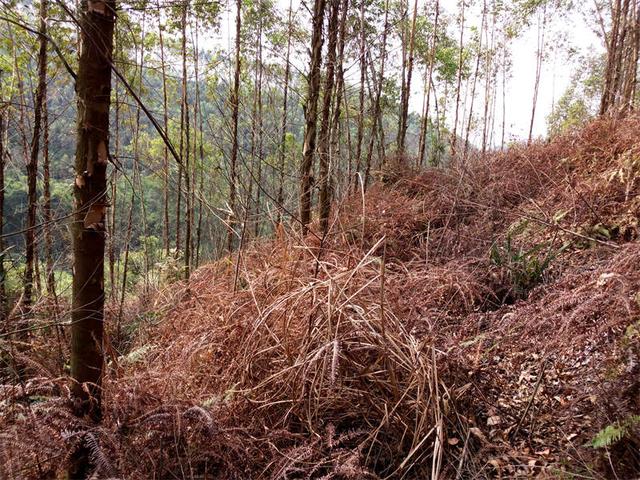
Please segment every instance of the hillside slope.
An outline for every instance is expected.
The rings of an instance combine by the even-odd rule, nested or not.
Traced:
[[[101,470],[99,478],[461,478],[526,477],[631,478],[640,474],[640,245],[637,234],[640,211],[640,117],[620,121],[600,120],[580,131],[544,144],[520,146],[445,169],[410,172],[393,165],[379,173],[380,181],[364,195],[357,194],[337,207],[330,234],[324,239],[279,228],[276,240],[249,245],[241,254],[198,269],[188,285],[171,285],[126,322],[134,345],[119,359],[111,352],[105,388],[105,420],[86,437]],[[9,478],[43,478],[61,469],[66,452],[78,442],[87,426],[67,413],[65,380],[45,374],[22,389],[5,389],[1,418],[0,475]]]

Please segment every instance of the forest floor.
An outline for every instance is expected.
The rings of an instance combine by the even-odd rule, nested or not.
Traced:
[[[197,269],[188,284],[180,283],[127,302],[124,323],[117,329],[111,319],[103,423],[98,428],[68,414],[68,381],[52,368],[53,339],[29,351],[34,378],[22,385],[0,387],[0,475],[4,478],[56,478],[73,448],[82,440],[90,447],[101,478],[278,478],[634,478],[640,474],[640,248],[638,237],[640,210],[640,116],[621,120],[598,120],[584,129],[556,139],[468,160],[466,164],[415,172],[389,164],[365,195],[358,192],[337,207],[326,238],[278,228],[276,239],[251,243],[237,255]]]

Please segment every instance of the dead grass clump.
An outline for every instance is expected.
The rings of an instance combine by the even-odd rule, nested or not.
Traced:
[[[385,285],[397,285],[396,271],[385,271],[381,258],[372,255],[376,245],[351,268],[344,267],[344,256],[329,251],[319,263],[319,274],[315,278],[313,264],[301,266],[295,263],[309,263],[305,252],[293,257],[287,270],[276,268],[277,260],[266,260],[256,252],[246,252],[241,267],[244,288],[229,299],[231,271],[211,285],[211,278],[200,271],[189,284],[190,295],[179,311],[169,315],[141,360],[111,386],[121,395],[146,399],[148,408],[177,402],[181,407],[233,411],[241,425],[256,423],[300,435],[304,442],[292,440],[289,448],[297,457],[281,452],[282,460],[261,466],[276,478],[302,471],[340,477],[350,468],[352,479],[361,475],[396,475],[408,473],[420,476],[443,468],[441,455],[447,428],[443,417],[454,405],[436,371],[436,355],[429,343],[420,342],[409,330],[407,320],[396,316],[395,296],[386,298]],[[458,295],[460,286],[434,293],[439,298]],[[463,290],[461,304],[470,295]],[[127,404],[124,397],[113,403]],[[317,458],[316,464],[307,464],[313,458]]]

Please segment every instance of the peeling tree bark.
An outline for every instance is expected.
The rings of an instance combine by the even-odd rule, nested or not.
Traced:
[[[111,63],[115,17],[115,0],[95,1],[82,2],[82,12],[80,21],[81,47],[76,87],[78,111],[77,116],[77,141],[74,190],[75,210],[72,227],[73,251],[74,259],[71,358],[73,409],[75,414],[98,422],[101,418],[101,389],[103,370],[105,215],[107,207],[106,174],[108,159],[109,114],[111,87]],[[88,448],[82,446],[74,456],[70,470],[70,478],[86,478],[91,470]]]

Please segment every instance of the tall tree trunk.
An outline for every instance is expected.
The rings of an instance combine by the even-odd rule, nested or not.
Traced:
[[[286,148],[287,118],[287,109],[290,74],[290,58],[291,44],[292,22],[292,0],[290,0],[289,6],[288,19],[287,48],[285,63],[285,72],[283,98],[281,123],[279,156],[280,160],[279,165],[280,169],[279,174],[279,184],[277,198],[277,207],[278,211],[277,218],[278,223],[282,222],[282,218],[284,203],[284,182],[285,170]]]
[[[40,24],[39,29],[40,33],[39,40],[38,67],[38,83],[35,96],[33,134],[30,156],[26,167],[28,187],[27,199],[28,205],[26,230],[25,237],[26,245],[24,287],[24,294],[23,301],[27,315],[33,301],[33,288],[36,257],[36,223],[37,201],[37,176],[42,116],[43,100],[46,94],[47,56],[47,0],[41,0],[39,10]]]
[[[401,117],[400,128],[397,141],[399,154],[404,156],[405,150],[406,133],[408,126],[408,111],[409,101],[411,94],[411,84],[414,59],[415,34],[418,5],[418,0],[415,0],[409,42],[409,49],[407,67],[407,73],[405,89],[405,93],[403,99],[403,103],[401,107]]]
[[[169,206],[169,175],[168,148],[165,142],[163,149],[163,225],[162,234],[163,248],[167,257],[170,253],[169,231],[170,233]],[[159,17],[158,23],[162,81],[163,109],[163,126],[164,130],[168,135],[168,100],[166,67],[164,47],[164,39],[163,32],[164,28]],[[160,11],[160,4],[158,1],[158,10]]]
[[[360,172],[361,166],[362,146],[364,131],[365,90],[366,76],[366,57],[365,53],[366,47],[366,37],[365,10],[366,0],[361,0],[360,9],[360,43],[359,54],[360,66],[359,110],[356,138],[356,151],[355,155],[356,161],[356,173]],[[358,185],[357,177],[354,178],[354,189],[357,189]]]
[[[629,14],[630,0],[625,0],[623,4],[623,9],[621,15],[621,20],[619,45],[616,51],[615,59],[614,80],[612,91],[612,105],[619,108],[622,98],[625,69],[624,71],[624,59],[628,53],[629,47],[630,28],[631,18],[629,18]]]
[[[258,58],[259,66],[259,73],[257,89],[258,91],[258,117],[257,125],[258,129],[257,133],[258,137],[257,160],[258,160],[257,169],[257,176],[256,180],[257,184],[255,213],[256,217],[254,225],[254,237],[258,237],[260,233],[260,216],[262,189],[262,169],[264,156],[263,141],[263,99],[262,94],[263,74],[264,70],[263,63],[263,51],[262,38],[263,34],[262,15],[260,22],[259,47],[259,54]]]
[[[496,21],[495,4],[495,0],[492,4],[492,22],[491,39],[489,43],[488,34],[488,22],[485,23],[486,29],[485,40],[487,44],[485,63],[485,82],[484,103],[483,126],[482,149],[482,155],[486,153],[488,137],[490,133],[488,130],[490,123],[490,106],[492,97],[491,92],[491,87],[493,83],[493,59],[495,32]]]
[[[90,418],[94,421],[101,420],[101,409],[103,362],[104,303],[105,212],[107,207],[106,174],[108,159],[109,110],[111,87],[111,62],[116,5],[114,0],[82,2],[81,27],[81,48],[76,86],[78,101],[77,125],[76,176],[74,184],[75,212],[72,227],[74,270],[72,293],[71,334],[71,366],[73,406],[76,415]],[[85,445],[74,456],[69,474],[70,478],[86,478],[90,472],[90,451]]]
[[[631,99],[632,83],[635,79],[635,75],[632,75],[634,69],[637,69],[637,60],[635,63],[635,47],[636,43],[635,36],[636,25],[635,4],[630,9],[626,23],[626,44],[624,49],[621,70],[622,71],[620,83],[620,111],[623,115],[631,108],[632,98]]]
[[[373,151],[376,139],[377,125],[382,123],[381,112],[381,98],[384,82],[385,65],[387,52],[386,53],[387,40],[389,25],[388,19],[389,7],[389,0],[386,0],[385,4],[384,25],[382,37],[381,56],[381,64],[373,108],[372,124],[366,160],[366,167],[363,182],[366,188],[372,163]],[[382,127],[380,131],[382,134]],[[380,140],[384,143],[383,139]]]
[[[396,143],[397,151],[400,155],[399,144],[400,133],[403,129],[403,108],[407,94],[406,87],[407,59],[407,29],[408,5],[407,0],[399,0],[399,7],[401,10],[401,17],[399,21],[401,56],[400,92],[400,107],[398,113],[398,123],[396,135]]]
[[[419,146],[418,165],[420,166],[424,165],[426,150],[430,104],[430,99],[431,85],[435,60],[435,56],[438,38],[437,34],[438,30],[439,10],[439,0],[436,0],[435,5],[435,15],[430,49],[428,63],[425,76],[425,107],[423,111],[421,128],[419,140]]]
[[[190,277],[192,242],[192,216],[193,218],[191,190],[190,149],[190,131],[189,112],[187,84],[187,59],[186,36],[187,18],[188,2],[185,2],[182,12],[182,20],[181,24],[182,36],[182,92],[181,115],[181,159],[184,165],[185,191],[185,201],[186,205],[185,220],[185,249],[184,262],[185,270],[184,274],[186,279]]]
[[[501,150],[504,150],[505,146],[506,122],[506,90],[507,64],[507,40],[505,35],[503,46],[502,67],[502,112],[501,139]]]
[[[5,109],[0,109],[0,330],[4,330],[7,313],[6,280],[6,272],[4,266],[4,258],[5,254],[4,249],[3,229],[4,225],[4,202],[5,184],[4,180],[5,166],[5,134],[6,130],[5,117]],[[0,68],[0,82],[1,84],[3,72]]]
[[[116,251],[118,211],[117,204],[117,193],[118,171],[116,170],[112,176],[111,181],[111,200],[110,217],[108,233],[108,256],[110,289],[110,298],[114,301],[117,297],[117,284],[118,278],[116,268]],[[120,91],[116,82],[115,89],[115,104],[114,127],[114,138],[115,142],[114,149],[114,155],[116,160],[121,165],[120,158]],[[116,58],[119,58],[118,52],[120,45],[118,30],[117,27],[114,32],[115,41],[114,50]]]
[[[451,155],[453,159],[456,155],[457,133],[457,128],[459,117],[459,110],[462,79],[462,72],[464,53],[464,33],[465,11],[465,0],[461,0],[460,30],[459,51],[457,79],[456,95],[455,110],[455,114],[452,134],[451,135]]]
[[[146,209],[145,192],[142,180],[140,156],[141,107],[137,105],[135,111],[135,124],[133,128],[133,166],[134,188],[137,188],[138,203],[140,208],[142,229],[144,241],[142,242],[143,258],[143,291],[145,295],[149,292],[149,273],[150,267],[149,244],[146,240],[149,235]],[[142,94],[143,89],[146,28],[146,11],[143,11],[141,22],[140,55],[140,60],[138,72],[139,90]],[[136,59],[139,52],[136,47]]]
[[[56,295],[53,256],[53,246],[51,230],[52,219],[51,204],[50,177],[49,140],[49,125],[47,99],[46,88],[43,100],[43,198],[43,213],[44,235],[46,278],[46,282],[47,292],[54,300],[57,304]]]
[[[469,147],[469,139],[472,126],[477,80],[479,75],[481,56],[482,58],[482,36],[485,28],[486,18],[486,0],[484,0],[483,6],[480,31],[479,32],[478,50],[476,59],[476,63],[472,85],[470,109],[469,113],[464,145],[463,155],[463,159],[466,160]],[[465,103],[466,105],[466,98]]]
[[[198,146],[199,171],[198,204],[198,218],[196,230],[196,242],[194,256],[196,269],[200,263],[201,241],[202,226],[204,213],[203,212],[203,203],[204,167],[204,148],[203,119],[199,75],[199,58],[198,25],[196,16],[196,21],[194,51],[196,95],[194,118],[194,137],[199,136],[198,142],[194,141],[194,165],[196,165],[196,142]],[[195,205],[195,174],[198,169],[194,168],[194,207]]]
[[[608,40],[605,31],[605,41],[607,48],[607,63],[605,69],[603,91],[602,93],[599,114],[604,115],[608,110],[610,106],[610,94],[612,87],[614,72],[614,62],[618,36],[619,32],[619,26],[621,18],[621,10],[622,0],[615,0],[615,2],[612,6],[612,25],[610,34]]]
[[[330,157],[331,151],[330,145],[331,135],[331,106],[333,98],[333,87],[335,78],[336,47],[340,6],[340,0],[330,0],[330,14],[328,26],[328,43],[322,114],[318,146],[318,155],[320,163],[320,180],[319,215],[322,234],[327,234],[330,211],[331,195],[332,186],[330,168],[331,161]]]
[[[253,183],[256,182],[256,190],[254,206],[253,233],[254,237],[258,237],[260,222],[259,217],[262,179],[263,141],[262,131],[263,127],[262,114],[262,80],[263,76],[262,53],[262,33],[263,29],[261,12],[262,4],[260,0],[258,0],[257,7],[259,10],[258,29],[255,46],[256,50],[255,65],[254,90],[254,101],[252,111],[251,152],[252,171],[249,179],[251,192]],[[250,208],[252,202],[251,193],[247,200],[247,208]]]
[[[547,18],[546,11],[546,3],[543,7],[542,18],[542,26],[539,25],[538,36],[538,47],[536,68],[533,99],[528,139],[528,144],[530,144],[532,140],[536,109],[537,105],[541,72],[544,60],[545,34]]]
[[[333,110],[331,150],[333,158],[335,158],[334,164],[339,168],[342,162],[340,152],[340,142],[341,130],[340,126],[342,101],[345,88],[344,79],[344,51],[346,35],[346,29],[348,14],[349,0],[341,0],[341,13],[337,47],[338,53],[336,77],[335,94],[334,110]],[[338,187],[337,185],[334,191],[337,191]],[[350,177],[348,175],[347,180],[349,181]]]
[[[237,0],[236,29],[236,34],[235,45],[236,49],[235,56],[235,65],[234,82],[230,100],[232,111],[232,144],[230,164],[229,206],[230,210],[227,220],[228,225],[227,246],[227,250],[231,253],[233,249],[235,232],[234,227],[237,216],[236,207],[236,192],[237,170],[238,148],[238,125],[239,103],[239,91],[240,81],[241,59],[241,0]]]
[[[302,224],[302,234],[306,234],[311,220],[312,172],[316,141],[317,114],[318,100],[320,88],[320,73],[323,38],[323,29],[325,5],[325,0],[315,0],[313,14],[313,29],[311,43],[310,66],[308,78],[308,95],[305,112],[305,133],[303,147],[303,157],[301,165],[300,204],[300,220]]]

